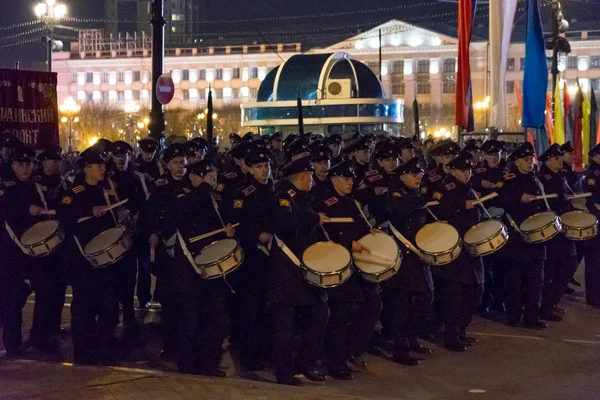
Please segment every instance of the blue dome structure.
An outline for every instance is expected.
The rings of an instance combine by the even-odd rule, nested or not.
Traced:
[[[256,104],[242,104],[242,127],[259,127],[264,135],[278,130],[290,132],[297,131],[297,100],[299,96],[302,101],[302,108],[305,130],[326,134],[331,133],[352,134],[358,131],[368,133],[378,129],[385,129],[385,125],[403,123],[403,100],[386,98],[380,81],[370,68],[361,62],[353,59],[345,52],[295,55],[268,73],[259,87]]]

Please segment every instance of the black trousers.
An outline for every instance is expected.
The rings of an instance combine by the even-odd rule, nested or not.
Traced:
[[[273,344],[276,374],[278,381],[284,380],[293,377],[295,370],[294,365],[310,368],[314,366],[319,357],[329,317],[329,309],[326,302],[320,302],[316,304],[296,307],[285,305],[273,305],[270,310],[270,316],[273,333]],[[295,363],[293,357],[293,341],[297,322],[299,322],[301,340]]]
[[[71,328],[74,350],[74,361],[78,363],[93,364],[97,363],[99,357],[108,355],[110,343],[114,327],[114,316],[118,313],[119,301],[118,295],[119,289],[119,282],[115,278],[116,274],[111,271],[85,271],[89,272],[88,276],[79,277],[72,285],[73,291],[73,298],[71,308]]]
[[[150,261],[150,253],[148,240],[140,235],[135,237],[135,252],[137,259],[137,279],[136,294],[141,307],[152,299],[151,286],[151,276],[149,271]]]
[[[553,306],[557,305],[562,297],[578,267],[577,256],[574,248],[575,244],[561,235],[557,235],[556,237],[549,241],[547,245],[548,257],[545,263],[544,276],[544,283],[541,310],[552,310]]]
[[[364,290],[364,302],[359,303],[356,312],[351,315],[350,322],[350,327],[348,333],[348,349],[350,354],[356,356],[360,356],[367,348],[377,323],[380,318],[382,307],[381,297],[379,293],[372,292]]]
[[[482,258],[484,266],[485,274],[484,292],[482,300],[482,306],[487,307],[495,307],[499,309],[503,305],[505,296],[504,293],[504,289],[506,277],[506,270],[499,259],[497,255],[493,254]]]
[[[212,291],[207,295],[194,295],[179,293],[174,293],[178,335],[178,368],[181,373],[200,373],[217,370],[221,356],[223,340],[227,337],[229,329],[229,316],[224,295],[220,295]]]
[[[134,301],[137,272],[137,262],[135,252],[131,250],[124,257],[115,264],[119,274],[119,301],[123,309],[123,323],[136,323]]]
[[[600,240],[598,237],[584,242],[578,243],[577,249],[578,253],[585,261],[585,279],[586,299],[586,303],[596,307],[600,307]]]
[[[4,279],[0,278],[0,320],[3,321],[3,342],[4,346],[7,351],[18,351],[22,344],[22,334],[21,330],[22,320],[22,310],[27,300],[28,295],[31,293],[31,288],[26,284],[24,280],[12,279]]]
[[[412,346],[418,344],[418,337],[423,327],[427,312],[433,301],[433,292],[419,292],[397,289],[384,288],[382,295],[383,308],[382,313],[382,319],[386,320],[387,328],[389,332],[394,340],[394,355],[403,355],[407,353]]]
[[[451,343],[457,341],[459,337],[464,335],[468,326],[471,322],[473,314],[475,310],[481,302],[483,291],[483,284],[476,284],[478,283],[469,284],[457,282],[446,279],[441,279],[440,284],[443,297],[443,319],[445,327],[444,334],[444,339],[446,343]]]
[[[30,338],[35,346],[45,346],[50,338],[60,333],[61,322],[66,290],[66,285],[60,274],[60,263],[62,259],[60,252],[36,260],[32,260],[32,266],[30,276],[30,282],[35,293],[35,302],[33,320],[30,336]]]
[[[346,362],[348,355],[349,341],[348,328],[352,310],[354,303],[334,300],[330,299],[328,303],[330,314],[324,341],[325,345],[325,352],[327,356],[328,364],[330,370],[339,371],[347,368]]]

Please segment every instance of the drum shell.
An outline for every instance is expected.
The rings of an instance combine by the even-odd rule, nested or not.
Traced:
[[[596,219],[594,223],[590,225],[584,226],[572,226],[563,220],[561,215],[561,220],[563,227],[563,233],[567,239],[577,241],[583,241],[588,240],[593,238],[597,235],[598,231],[598,220]],[[570,213],[579,212],[584,213],[582,211],[573,211]],[[585,212],[586,214],[590,213]],[[564,215],[569,213],[565,213]]]
[[[347,281],[353,274],[352,265],[352,258],[349,257],[350,261],[344,266],[336,271],[326,272],[317,271],[304,265],[303,271],[304,279],[312,285],[322,288],[333,288],[341,285]],[[330,242],[317,242],[306,249],[303,254],[303,259],[305,254],[316,246]]]
[[[244,253],[239,241],[236,240],[237,245],[235,247],[229,254],[219,259],[209,263],[196,263],[200,270],[200,276],[204,279],[210,280],[220,278],[238,269],[244,260]],[[210,244],[209,246],[218,243],[219,241]]]
[[[538,228],[530,230],[525,230],[522,228],[523,222],[521,225],[521,230],[524,236],[525,241],[530,244],[542,243],[547,241],[551,239],[555,236],[562,231],[562,225],[559,217],[555,215],[555,218],[542,226]],[[538,214],[534,214],[534,216],[528,218],[528,219],[533,217]],[[524,222],[528,220],[526,219]]]
[[[24,249],[25,249],[24,253],[29,256],[36,258],[44,257],[50,254],[60,247],[63,242],[64,242],[65,234],[60,224],[58,224],[56,229],[51,235],[44,239],[36,243],[29,245],[23,245]],[[35,225],[34,226],[29,229],[33,229]]]
[[[123,232],[120,238],[104,249],[95,253],[85,253],[85,256],[94,268],[104,268],[115,263],[125,256],[131,247],[132,245],[132,240],[130,235],[123,227],[119,227]],[[101,234],[92,239],[93,240],[98,238]]]
[[[493,235],[485,239],[476,242],[470,243],[463,239],[464,246],[468,253],[474,256],[484,256],[492,254],[501,249],[508,242],[509,236],[508,230],[504,224],[501,224],[500,229]],[[475,226],[470,229],[474,229],[478,226],[489,221],[486,221]]]
[[[390,236],[384,233],[378,233],[378,235],[383,235],[388,236],[395,247],[396,257],[393,263],[389,264],[386,268],[384,268],[376,273],[364,271],[355,260],[354,265],[362,278],[369,282],[376,283],[380,283],[391,278],[399,271],[403,258],[402,254],[395,240]],[[368,234],[359,240],[359,243],[362,243],[363,239],[368,238],[373,234]]]
[[[434,252],[423,250],[417,240],[417,245],[422,255],[422,260],[428,264],[431,265],[439,266],[448,264],[457,259],[461,252],[462,248],[462,241],[456,232],[458,238],[457,242],[451,246],[448,250],[438,252]],[[440,223],[436,222],[432,224]],[[419,232],[417,232],[418,237]]]

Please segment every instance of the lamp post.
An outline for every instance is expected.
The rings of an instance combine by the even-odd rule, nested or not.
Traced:
[[[74,101],[73,97],[68,97],[63,104],[59,107],[59,111],[64,115],[61,119],[62,123],[67,123],[68,135],[68,153],[72,153],[73,148],[72,127],[72,123],[78,123],[79,119],[77,115],[82,107]]]
[[[49,36],[42,36],[42,43],[47,44],[47,60],[48,72],[52,72],[52,52],[53,44],[59,45],[57,40],[56,44],[53,40],[53,34],[54,28],[62,18],[66,16],[67,12],[67,8],[65,4],[57,3],[56,0],[45,0],[45,1],[37,4],[34,9],[35,15],[47,25],[49,32]]]

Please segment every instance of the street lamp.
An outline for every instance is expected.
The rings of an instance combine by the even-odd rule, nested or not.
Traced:
[[[136,126],[140,126],[134,120],[134,116],[138,114],[141,108],[139,104],[135,103],[128,103],[124,105],[124,111],[127,115],[128,120],[127,125],[129,128],[127,131],[127,142],[131,145],[133,145],[134,133]]]
[[[52,50],[54,45],[58,49],[62,48],[62,42],[52,40],[54,28],[60,20],[66,16],[67,12],[67,5],[60,3],[56,3],[56,0],[46,0],[38,4],[34,8],[35,15],[44,22],[45,22],[51,35],[42,37],[42,42],[47,45],[47,58],[48,72],[52,72]]]
[[[60,119],[64,123],[68,123],[67,130],[68,128],[68,153],[71,153],[73,149],[72,136],[72,123],[76,123],[80,120],[77,116],[81,108],[72,97],[68,97],[64,102],[59,108],[59,110],[64,116]]]

